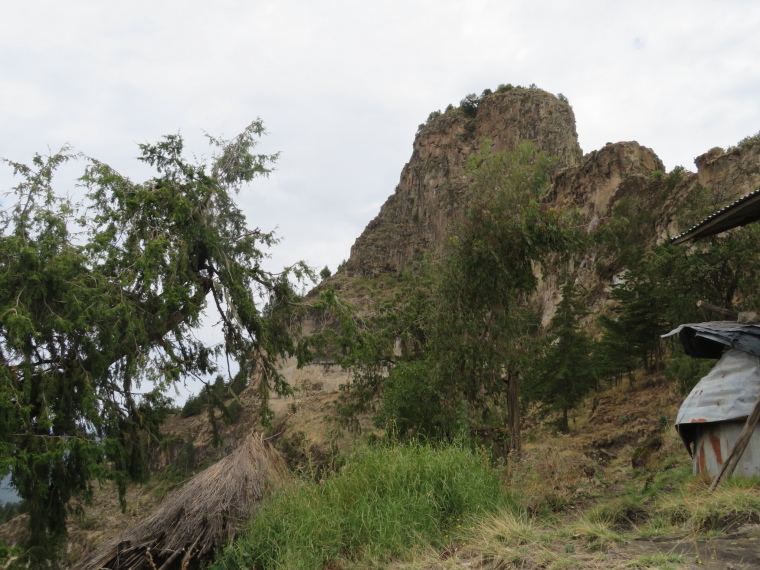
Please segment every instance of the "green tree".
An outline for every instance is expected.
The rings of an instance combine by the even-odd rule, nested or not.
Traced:
[[[545,263],[551,254],[563,254],[573,247],[576,233],[567,229],[567,216],[541,201],[548,182],[548,174],[553,161],[546,153],[538,151],[532,143],[524,142],[511,152],[492,154],[485,151],[473,156],[470,161],[471,182],[465,220],[452,231],[451,252],[443,264],[440,286],[439,320],[432,350],[435,355],[435,376],[445,383],[446,391],[460,399],[448,397],[458,411],[463,403],[480,414],[506,406],[512,450],[520,452],[520,387],[522,379],[534,360],[535,338],[539,331],[537,315],[525,308],[527,296],[538,286],[534,265]]]
[[[568,279],[563,288],[562,297],[550,325],[551,335],[548,339],[549,346],[540,366],[540,375],[527,385],[527,391],[532,398],[539,400],[551,408],[560,410],[562,414],[557,425],[560,431],[567,432],[569,428],[568,413],[596,384],[596,375],[592,359],[592,341],[588,334],[582,329],[580,319],[589,314],[578,297],[576,289],[572,281]]]
[[[412,288],[385,311],[378,328],[384,342],[365,343],[361,346],[379,348],[350,363],[375,372],[371,375],[357,374],[352,391],[356,401],[366,401],[381,394],[381,419],[400,436],[417,434],[447,439],[486,425],[504,425],[505,412],[510,425],[512,449],[519,450],[520,381],[535,360],[536,338],[540,330],[537,314],[525,308],[527,297],[538,285],[533,265],[541,263],[552,252],[566,252],[574,242],[574,232],[567,229],[565,215],[541,202],[552,160],[528,142],[511,152],[492,154],[485,150],[471,157],[469,172],[471,179],[464,219],[450,230],[449,248],[443,259],[425,264],[422,285]],[[393,353],[395,339],[401,340],[402,354]]]
[[[156,169],[156,176],[143,183],[134,183],[102,162],[73,153],[68,147],[49,157],[36,155],[30,165],[5,160],[20,178],[10,205],[0,215],[0,477],[10,472],[12,485],[24,500],[30,516],[31,554],[40,563],[63,538],[69,498],[91,496],[93,480],[106,477],[116,480],[123,497],[125,481],[144,477],[143,449],[145,432],[155,431],[156,409],[166,403],[159,397],[140,396],[140,386],[149,380],[160,395],[170,384],[190,375],[203,376],[215,372],[215,357],[223,352],[260,377],[264,395],[271,389],[284,394],[289,389],[276,368],[277,358],[297,351],[291,336],[280,334],[285,325],[278,320],[287,309],[264,315],[258,306],[262,299],[287,307],[288,288],[281,287],[282,277],[263,270],[264,249],[277,242],[273,234],[250,228],[232,196],[257,176],[266,176],[277,156],[253,153],[265,127],[257,120],[231,141],[207,137],[215,152],[206,162],[188,162],[183,156],[183,137],[168,135],[155,144],[140,144],[140,160]],[[52,186],[57,167],[76,158],[87,163],[80,183],[86,194],[80,203]],[[209,301],[219,310],[224,340],[220,347],[207,345],[194,336]],[[309,272],[301,263],[285,272],[301,277]]]

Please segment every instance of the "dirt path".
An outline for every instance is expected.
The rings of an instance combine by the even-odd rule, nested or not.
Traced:
[[[737,529],[731,533],[712,538],[698,539],[667,537],[648,539],[636,539],[625,545],[613,549],[615,554],[621,558],[635,560],[647,554],[662,553],[682,554],[685,564],[683,568],[707,570],[739,570],[760,568],[760,525],[747,525]]]

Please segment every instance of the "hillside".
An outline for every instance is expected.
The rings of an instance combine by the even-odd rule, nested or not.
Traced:
[[[329,287],[368,315],[378,300],[392,296],[404,271],[413,268],[426,255],[439,255],[445,247],[447,229],[463,217],[468,159],[484,146],[493,153],[512,150],[519,141],[528,140],[557,159],[552,169],[548,198],[549,206],[579,210],[587,233],[599,229],[611,220],[615,207],[627,198],[626,207],[653,215],[642,237],[647,243],[660,243],[697,220],[687,203],[700,189],[708,189],[704,210],[716,209],[760,186],[760,140],[725,150],[716,147],[695,158],[696,172],[680,167],[668,174],[654,151],[634,141],[613,143],[583,155],[578,143],[574,116],[570,105],[539,89],[515,88],[483,96],[474,115],[458,107],[430,117],[416,135],[410,160],[403,168],[398,186],[355,242],[344,268],[312,290],[310,297]],[[586,298],[592,317],[605,309],[616,274],[624,268],[613,256],[599,250],[585,252],[572,260],[579,286],[590,293]],[[293,360],[284,364],[284,372],[291,385],[303,388],[302,394],[317,392],[337,393],[340,385],[351,381],[346,373],[328,363],[297,369]],[[531,303],[540,310],[544,326],[549,323],[560,295],[560,287],[554,275],[542,275]],[[317,323],[305,322],[304,333],[315,330]],[[275,401],[281,412],[288,404]]]
[[[586,311],[579,321],[596,339],[601,335],[597,318],[614,312],[613,288],[624,281],[627,246],[660,244],[696,220],[700,212],[719,207],[760,186],[760,140],[750,140],[731,149],[713,148],[695,159],[695,172],[680,168],[668,173],[654,151],[634,141],[611,143],[584,155],[579,146],[572,107],[564,100],[537,88],[502,87],[497,92],[466,98],[461,106],[434,113],[418,129],[410,158],[395,189],[355,243],[343,268],[309,292],[304,302],[313,302],[330,287],[369,322],[381,312],[384,302],[400,294],[423,262],[445,257],[452,228],[465,219],[469,189],[473,181],[472,157],[513,151],[525,140],[554,158],[541,208],[576,213],[579,229],[587,236],[623,221],[645,220],[628,225],[619,249],[594,245],[572,253],[563,263],[569,266]],[[634,494],[654,481],[664,493],[683,488],[669,477],[687,477],[689,460],[673,433],[671,422],[682,396],[659,368],[646,375],[640,367],[588,396],[571,413],[569,434],[558,435],[548,428],[557,415],[531,402],[523,419],[525,461],[521,467],[506,467],[513,484],[523,486],[522,507],[532,514],[543,513],[566,521],[623,491]],[[173,415],[163,427],[163,440],[151,449],[151,470],[162,473],[146,487],[130,491],[128,512],[120,515],[113,487],[100,490],[93,506],[70,524],[69,560],[75,560],[141,517],[171,489],[182,483],[191,472],[231,452],[252,431],[266,431],[301,478],[320,478],[333,471],[351,448],[384,435],[367,413],[359,418],[360,439],[334,420],[342,386],[351,383],[353,376],[328,357],[299,369],[293,359],[282,363],[282,372],[295,393],[270,400],[275,417],[272,427],[264,428],[259,421],[259,386],[255,378],[235,398],[236,416],[211,430],[206,413]],[[537,312],[542,326],[549,327],[562,297],[563,284],[553,268],[560,262],[551,256],[534,265],[538,286],[520,302]],[[524,567],[606,567],[594,554],[595,540],[607,546],[627,541],[594,536],[587,530],[572,539],[584,557],[563,559],[557,535],[545,539],[547,563],[525,556]],[[511,551],[485,555],[492,543],[472,549],[452,543],[453,553],[434,553],[442,562],[421,558],[424,567],[498,567]],[[18,519],[0,528],[0,537],[14,542],[23,531]],[[327,326],[324,321],[307,318],[298,324],[306,336]],[[641,555],[619,551],[609,555],[622,565]],[[651,499],[640,521],[660,519]],[[635,521],[622,524],[628,532]],[[554,464],[547,458],[557,452]]]

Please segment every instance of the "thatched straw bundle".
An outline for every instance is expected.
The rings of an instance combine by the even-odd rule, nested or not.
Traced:
[[[250,435],[236,451],[195,476],[182,487],[171,494],[155,512],[136,526],[113,539],[94,551],[76,567],[82,570],[120,569],[167,569],[195,566],[215,549],[227,543],[246,520],[252,516],[258,508],[265,492],[273,486],[287,481],[288,475],[287,467],[277,451],[260,436]]]

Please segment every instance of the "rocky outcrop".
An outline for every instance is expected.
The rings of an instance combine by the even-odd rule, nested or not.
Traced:
[[[351,275],[370,276],[403,270],[416,258],[428,251],[441,251],[449,224],[462,215],[465,190],[468,185],[467,162],[469,157],[484,146],[495,152],[514,149],[518,143],[528,140],[558,160],[554,168],[558,170],[578,163],[582,155],[577,139],[574,114],[570,106],[549,93],[536,89],[515,89],[482,97],[476,109],[454,109],[434,118],[420,128],[413,145],[412,157],[403,169],[398,186],[353,246],[346,268]]]
[[[605,147],[585,155],[580,163],[559,172],[555,178],[549,195],[551,200],[558,206],[577,207],[589,221],[592,229],[609,214],[613,204],[624,195],[637,194],[638,189],[649,184],[655,171],[665,171],[663,163],[652,150],[633,142],[608,143]]]
[[[699,184],[706,188],[710,188],[713,192],[730,197],[737,197],[748,193],[760,187],[760,140],[756,141],[751,140],[726,151],[718,147],[712,149],[706,153],[697,157],[695,161],[697,168],[697,179]]]
[[[411,158],[402,171],[398,186],[352,247],[346,270],[324,283],[335,286],[340,295],[367,312],[378,292],[366,296],[367,283],[381,284],[392,275],[412,266],[414,261],[428,252],[442,252],[450,224],[463,216],[465,192],[469,182],[467,171],[468,158],[483,148],[498,152],[512,149],[526,139],[557,158],[546,200],[559,207],[578,208],[589,232],[608,221],[616,205],[626,197],[632,197],[635,207],[651,211],[655,216],[650,239],[662,241],[680,232],[679,218],[692,193],[701,186],[709,191],[709,202],[717,208],[760,186],[760,141],[749,140],[727,151],[716,147],[696,159],[697,173],[680,169],[669,174],[654,151],[634,141],[610,143],[583,156],[578,144],[573,112],[568,104],[539,89],[515,89],[482,97],[476,111],[459,108],[431,118],[416,134]],[[599,259],[593,249],[571,260],[576,278],[586,291],[597,292],[586,299],[593,314],[604,307],[614,274],[621,269],[609,260]],[[322,364],[297,370],[288,363],[282,368],[293,385],[330,391],[351,380],[343,371]],[[538,308],[545,324],[549,322],[560,296],[560,285],[552,274],[539,275],[539,285],[530,302]],[[601,264],[609,268],[606,273],[599,270]]]

